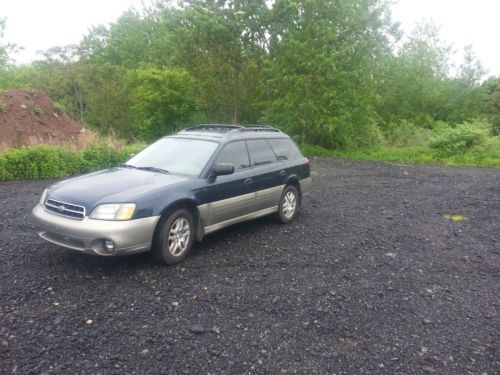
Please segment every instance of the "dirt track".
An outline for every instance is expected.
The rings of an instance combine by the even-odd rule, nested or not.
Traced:
[[[170,373],[237,374],[241,373],[358,374],[364,373],[499,374],[500,358],[500,170],[396,165],[317,158],[312,164],[316,175],[314,188],[296,222],[286,227],[266,218],[238,225],[206,237],[182,266],[164,267],[153,263],[147,254],[121,258],[92,257],[64,250],[38,239],[28,215],[47,181],[0,182],[0,252],[0,374],[81,373]],[[452,221],[443,215],[463,215],[466,220]]]

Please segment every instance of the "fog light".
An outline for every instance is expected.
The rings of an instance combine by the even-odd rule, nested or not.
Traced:
[[[105,240],[104,243],[105,248],[109,253],[110,251],[110,253],[114,251],[115,246],[113,242],[114,241],[109,240]]]

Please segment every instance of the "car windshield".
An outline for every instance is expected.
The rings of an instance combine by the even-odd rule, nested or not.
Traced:
[[[138,168],[155,172],[168,173],[175,173],[191,175],[199,175],[218,146],[218,142],[183,138],[163,138],[154,143],[130,159],[124,166]]]

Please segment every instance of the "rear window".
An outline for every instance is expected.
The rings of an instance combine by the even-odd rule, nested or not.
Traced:
[[[302,156],[299,150],[295,144],[289,139],[280,138],[282,139],[267,139],[277,157],[279,161],[288,160],[298,158]]]
[[[269,144],[263,139],[259,140],[251,140],[247,141],[248,148],[252,165],[255,166],[267,164],[271,163],[276,162],[276,157]]]

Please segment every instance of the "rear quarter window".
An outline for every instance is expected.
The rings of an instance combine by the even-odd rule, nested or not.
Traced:
[[[289,139],[282,138],[280,139],[267,139],[272,148],[278,160],[281,161],[299,158],[302,157],[301,153],[297,146]]]

